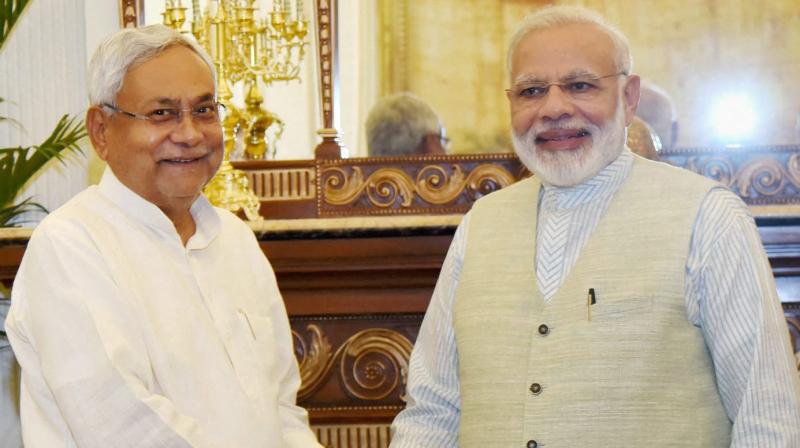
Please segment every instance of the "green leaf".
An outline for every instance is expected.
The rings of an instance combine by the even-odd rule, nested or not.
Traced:
[[[29,2],[29,0],[0,0],[0,48],[1,50],[13,27],[22,14]]]
[[[0,218],[3,212],[8,213],[14,213],[15,207],[13,203],[16,197],[26,185],[46,163],[53,159],[63,161],[65,154],[83,151],[77,143],[87,135],[82,121],[76,117],[70,118],[65,114],[59,121],[52,133],[41,145],[29,147],[0,148]],[[28,203],[25,207],[34,206],[38,204],[23,201],[20,205]],[[0,226],[4,226],[4,221],[0,219]]]
[[[20,123],[12,117],[8,117],[0,116],[0,123],[4,121],[7,121],[16,125],[17,126],[22,127]],[[7,101],[4,98],[0,97],[0,104]],[[13,102],[9,101],[8,100],[9,103],[14,104]]]
[[[15,227],[25,223],[26,222],[32,222],[33,220],[14,220],[19,216],[25,213],[40,211],[48,214],[48,210],[40,204],[32,201],[32,198],[27,198],[18,204],[11,205],[6,207],[0,208],[0,227]]]
[[[28,198],[17,204],[14,204],[15,197],[46,163],[53,159],[63,161],[63,157],[69,153],[80,152],[79,141],[87,135],[82,120],[64,115],[48,138],[41,145],[29,147],[0,148],[0,227],[21,224],[13,221],[22,214],[33,211],[48,212],[44,207]],[[0,50],[6,42],[13,28],[30,2],[30,0],[0,0]],[[8,121],[18,124],[13,118],[0,116],[0,122]],[[0,103],[5,102],[4,98],[0,97]]]

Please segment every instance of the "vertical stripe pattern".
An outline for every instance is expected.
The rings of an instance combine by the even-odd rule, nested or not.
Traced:
[[[84,12],[84,2],[80,0],[37,0],[31,2],[10,34],[0,54],[0,96],[7,101],[0,104],[0,116],[13,118],[19,125],[10,121],[0,121],[0,147],[40,145],[50,134],[63,114],[85,115],[87,97]],[[84,155],[74,154],[63,163],[51,163],[41,171],[42,175],[35,178],[20,195],[18,201],[30,196],[50,210],[57,208],[87,186],[87,155],[91,150],[87,140],[83,143]],[[40,221],[45,215],[39,212],[31,212],[24,217],[28,221]]]
[[[545,302],[549,302],[563,283],[596,225],[607,209],[614,194],[626,178],[632,165],[633,157],[629,151],[623,151],[619,158],[602,170],[597,175],[580,185],[568,188],[544,186],[542,190],[538,215],[536,263],[537,284]]]

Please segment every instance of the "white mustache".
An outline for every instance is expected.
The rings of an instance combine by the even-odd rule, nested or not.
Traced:
[[[573,118],[566,120],[553,123],[543,124],[534,124],[522,137],[526,140],[532,143],[535,141],[539,134],[550,131],[558,131],[570,129],[575,129],[584,130],[591,135],[598,135],[602,130],[600,127],[583,120]]]

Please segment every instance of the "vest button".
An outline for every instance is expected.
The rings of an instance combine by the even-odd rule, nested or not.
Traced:
[[[548,333],[549,335],[549,327],[545,324],[541,324],[538,328],[538,333],[543,336],[546,336]]]
[[[532,383],[529,388],[530,391],[535,395],[537,395],[541,393],[542,389],[541,385],[538,383]]]
[[[534,440],[529,440],[526,445],[526,448],[536,448],[538,447],[538,443]]]

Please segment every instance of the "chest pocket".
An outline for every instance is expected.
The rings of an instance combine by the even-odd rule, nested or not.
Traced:
[[[246,328],[252,341],[254,349],[252,355],[260,366],[263,372],[267,372],[272,376],[272,371],[275,366],[276,361],[275,342],[275,337],[272,320],[268,317],[246,312],[240,309],[239,313],[242,323]]]
[[[604,320],[632,319],[642,316],[646,316],[652,313],[654,300],[653,296],[631,296],[604,297],[598,296],[597,303],[593,306],[592,313],[593,319]]]

